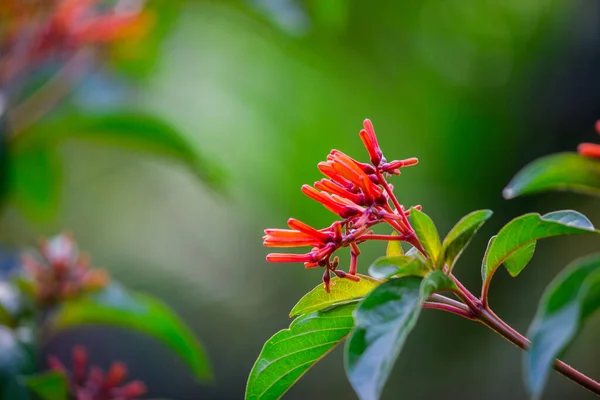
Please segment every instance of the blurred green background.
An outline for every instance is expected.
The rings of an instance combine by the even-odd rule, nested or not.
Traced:
[[[123,71],[137,75],[143,72],[124,67],[91,75],[78,90],[75,97],[89,108],[126,104],[165,118],[193,138],[199,149],[223,167],[225,193],[214,192],[179,165],[104,146],[74,142],[60,148],[65,158],[65,184],[59,216],[49,224],[30,224],[13,209],[3,215],[0,239],[11,246],[32,245],[38,237],[69,228],[96,262],[129,286],[161,297],[181,315],[207,347],[217,380],[212,387],[181,386],[181,398],[242,399],[249,371],[265,340],[291,322],[286,315],[298,299],[320,282],[320,272],[295,265],[266,263],[260,236],[266,227],[283,227],[291,215],[317,227],[329,225],[334,216],[301,194],[300,185],[320,179],[316,165],[334,147],[362,160],[368,158],[357,135],[365,118],[371,118],[388,159],[419,157],[420,163],[392,180],[400,201],[407,205],[421,204],[443,235],[464,213],[490,207],[496,215],[484,226],[457,266],[457,274],[473,292],[479,290],[481,258],[488,238],[513,217],[526,212],[573,208],[585,213],[600,225],[600,200],[569,194],[549,194],[508,201],[501,198],[501,191],[518,169],[538,156],[558,151],[573,151],[579,142],[597,140],[592,126],[600,116],[600,2],[581,0],[487,0],[468,3],[456,0],[353,2],[346,0],[250,0],[245,2],[223,1],[156,2],[158,19],[169,18],[170,27],[156,49],[156,59],[135,83],[115,92],[125,79]],[[521,352],[480,325],[428,309],[410,337],[384,393],[384,399],[462,398],[467,399],[526,399],[521,379]],[[540,243],[531,265],[514,281],[502,270],[493,282],[490,301],[497,313],[522,332],[526,331],[543,288],[569,261],[600,248],[596,238],[550,239]],[[344,375],[341,352],[337,349],[306,375],[284,398],[291,399],[356,399]],[[597,341],[600,319],[590,322],[565,359],[591,376],[600,377]],[[588,398],[587,392],[553,373],[545,399]],[[384,244],[365,245],[359,268],[362,272],[384,249]],[[124,335],[121,348],[138,339]]]

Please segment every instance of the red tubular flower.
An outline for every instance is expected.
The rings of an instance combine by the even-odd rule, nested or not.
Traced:
[[[382,152],[379,146],[372,123],[369,119],[365,119],[363,123],[365,129],[360,131],[360,137],[362,141],[370,156],[371,162],[376,168],[381,161],[383,156]]]
[[[346,218],[355,215],[360,214],[361,210],[359,206],[353,203],[348,200],[349,204],[343,201],[336,201],[333,196],[319,191],[308,185],[302,185],[302,191],[305,195],[322,204],[329,210],[343,218]],[[342,199],[339,196],[338,199]]]
[[[320,239],[325,242],[331,239],[331,235],[325,232],[316,230],[316,229],[294,218],[290,218],[288,221],[288,226],[293,229],[295,229],[307,235]]]
[[[580,145],[579,143],[577,150],[579,154],[585,157],[596,158],[600,158],[600,146],[599,144],[589,143],[581,143]]]
[[[414,165],[418,162],[416,158],[386,162],[379,147],[372,124],[369,120],[365,120],[360,136],[371,158],[372,165],[359,162],[338,150],[331,150],[326,161],[318,164],[319,170],[328,178],[315,182],[314,187],[303,185],[302,192],[342,218],[324,229],[318,230],[292,218],[288,220],[288,226],[292,229],[266,229],[263,245],[274,247],[291,247],[312,246],[311,251],[305,254],[272,253],[267,255],[267,260],[271,262],[302,262],[306,268],[326,267],[322,278],[326,292],[330,290],[330,281],[332,272],[338,277],[357,281],[357,263],[360,252],[358,244],[368,240],[398,240],[399,236],[373,235],[369,229],[374,225],[385,222],[401,234],[400,239],[407,241],[422,252],[422,248],[407,218],[408,213],[398,202],[393,193],[393,188],[387,183],[384,175],[399,174],[400,168]],[[351,259],[349,273],[337,269],[339,262],[338,257],[332,257],[334,252],[343,247],[351,247]]]
[[[579,154],[585,157],[596,158],[600,158],[600,145],[592,143],[582,143],[578,146],[577,150]],[[600,134],[600,120],[596,122],[595,127],[596,131]]]
[[[340,197],[345,198],[358,205],[364,205],[365,201],[365,198],[359,194],[353,193],[334,182],[326,179],[323,179],[314,183],[314,187],[319,190],[332,194],[336,194]]]
[[[267,261],[272,262],[278,263],[289,262],[306,262],[308,263],[313,262],[313,258],[311,254],[298,254],[276,253],[271,253],[266,256]]]
[[[68,378],[70,393],[75,400],[129,400],[138,399],[147,392],[145,384],[140,381],[133,381],[122,386],[128,372],[125,364],[118,362],[113,363],[109,369],[108,373],[105,375],[101,369],[95,366],[92,366],[88,375],[88,356],[86,350],[81,346],[76,346],[73,350],[73,371],[70,375],[67,369],[58,358],[51,356],[48,359],[48,363],[51,369],[64,375]]]

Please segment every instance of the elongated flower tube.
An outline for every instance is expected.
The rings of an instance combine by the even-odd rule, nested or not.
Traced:
[[[579,154],[586,157],[595,158],[600,158],[600,144],[590,143],[580,143],[577,149]],[[596,122],[595,127],[596,131],[600,134],[600,120]]]
[[[268,247],[290,248],[299,247],[311,247],[310,251],[301,254],[279,253],[271,253],[266,256],[267,261],[278,263],[301,262],[306,268],[325,267],[322,279],[325,289],[329,292],[331,275],[356,281],[360,279],[357,275],[358,259],[360,253],[359,244],[369,240],[404,240],[422,251],[421,246],[407,218],[408,213],[398,201],[393,193],[393,187],[387,183],[386,176],[399,174],[401,168],[415,165],[419,161],[415,158],[387,162],[379,146],[371,120],[364,120],[364,129],[360,131],[360,136],[370,157],[371,164],[358,161],[338,150],[332,150],[325,161],[318,164],[318,168],[327,178],[314,183],[314,187],[303,185],[302,192],[308,197],[320,203],[341,219],[322,229],[317,229],[293,218],[288,220],[289,229],[266,229],[263,244]],[[333,254],[342,247],[350,247],[351,259],[348,273],[338,269],[339,259]],[[385,222],[400,234],[395,236],[373,234],[370,227]]]

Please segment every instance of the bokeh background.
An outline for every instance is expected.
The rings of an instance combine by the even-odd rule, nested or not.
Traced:
[[[187,322],[207,348],[217,377],[213,386],[197,386],[175,359],[152,341],[114,330],[70,333],[87,342],[94,359],[116,350],[129,364],[133,374],[147,379],[154,393],[184,399],[243,399],[246,378],[263,344],[274,332],[289,326],[288,312],[301,296],[320,282],[320,272],[293,265],[267,263],[261,241],[262,229],[283,226],[290,215],[314,225],[328,225],[334,216],[301,194],[300,185],[320,179],[316,165],[334,147],[358,158],[367,158],[358,136],[364,118],[371,118],[387,158],[419,157],[420,163],[393,180],[400,201],[407,205],[421,204],[444,235],[463,214],[486,207],[496,212],[467,250],[455,271],[473,292],[479,289],[481,260],[488,238],[510,219],[526,212],[574,208],[600,224],[600,200],[569,194],[550,194],[505,201],[501,191],[518,169],[539,156],[558,151],[573,151],[580,141],[600,141],[592,127],[600,115],[600,2],[585,0],[486,0],[468,3],[458,0],[353,2],[348,0],[159,1],[157,17],[170,19],[159,42],[138,44],[154,49],[154,57],[131,85],[130,79],[139,72],[128,67],[103,69],[88,76],[74,94],[78,102],[92,109],[122,104],[162,116],[184,132],[223,170],[224,193],[211,190],[182,166],[106,146],[74,142],[60,148],[65,160],[65,183],[59,215],[49,224],[31,224],[13,209],[4,214],[0,227],[0,239],[9,249],[33,245],[38,237],[69,229],[98,264],[129,286],[161,297]],[[521,352],[482,326],[427,309],[400,357],[382,398],[526,399],[521,377]],[[490,301],[497,313],[522,332],[526,331],[544,287],[571,260],[600,249],[597,238],[578,237],[541,241],[530,266],[515,280],[500,270],[493,282]],[[335,349],[283,397],[287,399],[356,399],[344,375],[341,349]],[[598,355],[599,318],[592,319],[565,358],[590,376],[600,377]],[[553,373],[545,399],[592,398],[583,389]],[[384,244],[365,245],[359,268],[365,273],[368,264],[384,251]],[[53,351],[67,353],[58,340]]]

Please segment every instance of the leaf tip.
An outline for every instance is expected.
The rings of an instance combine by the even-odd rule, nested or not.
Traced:
[[[513,199],[517,196],[517,192],[514,189],[512,185],[510,185],[505,188],[504,189],[502,193],[504,198],[508,200]]]

